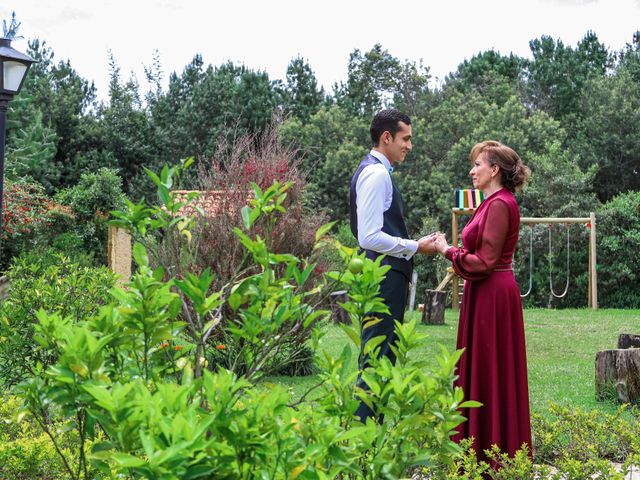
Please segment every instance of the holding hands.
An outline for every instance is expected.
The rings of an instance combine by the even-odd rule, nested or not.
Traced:
[[[444,256],[446,251],[449,247],[446,237],[443,233],[437,232],[435,239],[433,240],[434,246],[437,252]]]
[[[418,253],[424,253],[429,255],[433,255],[440,252],[443,256],[449,246],[447,243],[446,238],[444,234],[440,232],[435,232],[423,237],[418,240]]]

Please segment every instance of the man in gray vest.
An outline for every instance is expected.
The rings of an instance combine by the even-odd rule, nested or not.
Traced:
[[[386,255],[382,263],[391,267],[381,285],[381,296],[390,311],[390,315],[375,314],[382,321],[361,331],[362,350],[369,339],[380,336],[386,337],[380,346],[380,354],[388,357],[395,363],[395,356],[390,348],[395,340],[395,320],[403,322],[409,285],[413,268],[413,257],[415,253],[435,254],[434,236],[424,237],[418,240],[409,239],[403,215],[404,209],[401,195],[392,178],[393,165],[401,164],[412,147],[411,141],[412,135],[411,122],[408,116],[395,109],[387,109],[376,113],[370,128],[373,148],[360,164],[351,181],[350,194],[350,215],[351,231],[368,258],[374,259],[381,255]],[[367,405],[361,402],[356,414],[363,422],[369,417],[377,416]],[[359,362],[360,371],[367,367],[367,357],[361,352]],[[361,388],[369,389],[359,376],[358,384]]]

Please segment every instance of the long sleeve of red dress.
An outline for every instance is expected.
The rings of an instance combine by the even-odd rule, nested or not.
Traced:
[[[504,201],[496,199],[488,206],[486,217],[482,223],[475,249],[470,246],[466,248],[450,247],[445,254],[446,258],[450,260],[456,274],[464,279],[473,281],[485,279],[490,275],[498,263],[509,228],[509,209]]]

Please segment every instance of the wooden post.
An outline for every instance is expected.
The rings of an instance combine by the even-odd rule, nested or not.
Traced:
[[[459,310],[459,282],[458,277],[454,272],[452,279],[452,310],[457,311]],[[458,219],[456,211],[452,211],[452,245],[458,247]],[[425,304],[425,311],[427,307]]]
[[[590,258],[591,298],[591,305],[592,309],[596,310],[598,309],[597,286],[596,239],[596,217],[594,212],[591,212],[590,217],[590,253]]]
[[[593,307],[592,296],[592,269],[591,246],[591,242],[589,243],[588,262],[588,301],[587,305],[589,309]]]
[[[345,302],[348,300],[347,295],[347,290],[341,290],[339,291],[335,291],[330,294],[330,306],[332,314],[332,318],[334,323],[339,323],[350,324],[350,318],[348,312],[342,308],[339,304],[339,302]]]
[[[411,285],[410,286],[409,308],[410,311],[414,310],[415,304],[416,291],[417,283],[418,276],[417,271],[414,270],[412,273]]]
[[[130,234],[126,230],[113,226],[109,226],[108,237],[108,264],[111,270],[119,276],[118,283],[128,282],[131,276],[132,254],[132,240]]]

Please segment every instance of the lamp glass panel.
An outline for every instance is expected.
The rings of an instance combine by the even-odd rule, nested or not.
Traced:
[[[21,63],[14,61],[3,61],[3,71],[4,89],[13,92],[17,92],[20,86],[27,69],[27,66]]]

